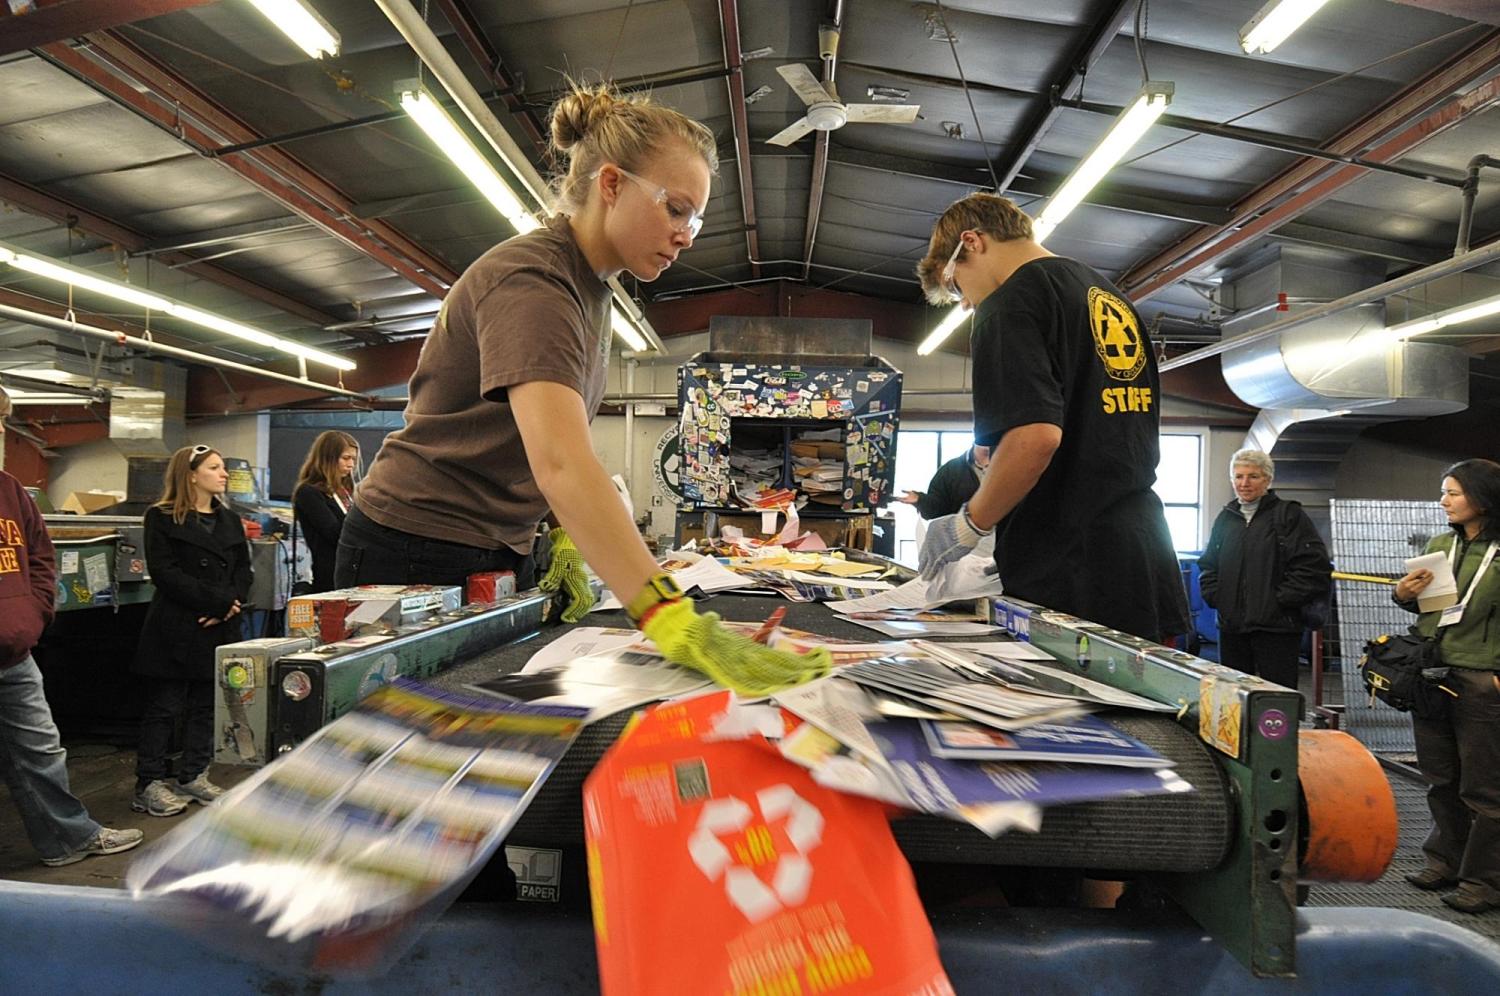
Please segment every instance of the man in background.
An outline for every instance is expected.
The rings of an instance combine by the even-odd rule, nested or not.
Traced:
[[[944,463],[933,476],[925,492],[906,491],[897,501],[907,504],[914,505],[923,519],[929,520],[956,513],[977,491],[989,462],[989,447],[973,446],[962,454]]]

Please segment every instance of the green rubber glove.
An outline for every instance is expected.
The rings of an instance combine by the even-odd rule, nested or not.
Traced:
[[[567,595],[569,602],[561,617],[564,622],[576,623],[582,620],[594,606],[596,599],[588,577],[583,559],[572,540],[562,528],[554,528],[548,535],[551,546],[550,566],[538,584],[543,592],[562,592]]]
[[[723,627],[716,613],[698,613],[689,599],[662,604],[647,617],[642,629],[667,659],[677,664],[703,673],[720,685],[746,696],[763,696],[820,677],[830,670],[832,662],[826,649],[820,647],[804,656],[773,649]]]

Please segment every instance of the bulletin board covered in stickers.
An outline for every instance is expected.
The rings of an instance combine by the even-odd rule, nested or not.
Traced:
[[[678,369],[682,490],[689,505],[702,508],[725,507],[754,502],[757,490],[786,489],[794,492],[796,502],[847,512],[868,511],[887,502],[891,496],[903,374],[878,357],[828,359],[826,363],[808,356],[795,363],[777,363],[732,353],[699,353]]]

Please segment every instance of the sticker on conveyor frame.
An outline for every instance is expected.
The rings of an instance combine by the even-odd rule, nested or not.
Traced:
[[[1204,675],[1199,685],[1199,731],[1201,739],[1227,755],[1236,758],[1241,756],[1242,699],[1239,694],[1239,683],[1231,680],[1222,680],[1211,675]]]

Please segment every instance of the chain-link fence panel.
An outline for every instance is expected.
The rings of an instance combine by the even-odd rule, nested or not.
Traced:
[[[1370,698],[1361,684],[1358,662],[1366,642],[1382,634],[1404,632],[1417,618],[1394,604],[1390,585],[1340,580],[1336,581],[1336,609],[1325,633],[1325,655],[1338,667],[1344,692],[1344,728],[1373,751],[1385,753],[1413,753],[1415,748],[1410,717]],[[1333,563],[1339,572],[1398,578],[1406,573],[1404,560],[1422,553],[1430,539],[1448,528],[1441,508],[1434,501],[1334,500],[1330,501]]]

